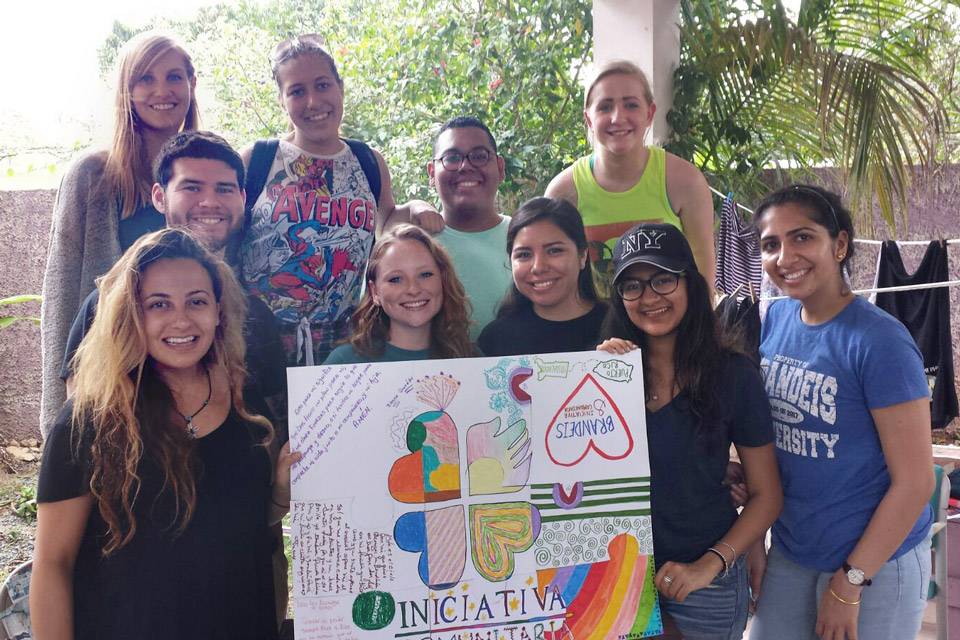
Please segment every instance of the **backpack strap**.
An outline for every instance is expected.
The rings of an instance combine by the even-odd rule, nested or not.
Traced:
[[[379,164],[375,155],[371,148],[363,142],[355,139],[342,138],[357,158],[366,178],[378,206],[382,186],[380,169]]]
[[[251,224],[253,207],[265,187],[271,167],[279,146],[279,139],[263,139],[255,142],[248,165],[244,185],[244,190],[246,198],[244,217],[243,233],[234,235],[228,242],[225,253],[225,258],[228,264],[233,268],[241,283],[245,284],[242,274],[241,253],[242,238],[246,235]]]
[[[246,196],[245,219],[245,228],[250,226],[252,208],[265,187],[270,169],[272,165],[279,146],[279,139],[263,139],[255,142],[248,165],[244,189]]]

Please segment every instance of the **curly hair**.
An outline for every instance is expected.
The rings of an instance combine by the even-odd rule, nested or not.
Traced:
[[[72,425],[75,447],[90,445],[91,475],[89,486],[108,529],[103,554],[108,557],[130,541],[138,529],[132,508],[140,488],[139,466],[145,455],[164,472],[164,491],[171,491],[177,507],[174,522],[181,533],[193,516],[196,504],[194,441],[180,425],[171,422],[175,407],[173,394],[157,373],[148,351],[143,312],[139,299],[139,286],[145,270],[163,260],[188,259],[197,261],[209,274],[219,309],[219,321],[210,350],[201,360],[208,366],[217,366],[227,373],[234,412],[242,419],[261,425],[265,431],[264,445],[272,438],[273,430],[268,420],[248,413],[243,402],[245,339],[242,333],[247,310],[245,296],[231,269],[206,249],[188,230],[166,229],[142,236],[98,282],[100,297],[94,322],[74,357],[75,385]]]
[[[437,264],[441,278],[443,299],[441,309],[431,321],[430,355],[434,358],[452,358],[469,357],[475,354],[468,335],[468,319],[471,309],[463,286],[456,274],[449,253],[427,233],[420,228],[409,224],[402,224],[392,229],[377,241],[372,250],[367,269],[368,284],[365,297],[352,316],[353,333],[348,341],[360,355],[370,358],[383,356],[390,329],[390,319],[380,306],[374,304],[371,284],[375,284],[380,264],[387,249],[391,246],[404,241],[417,241],[425,246]]]

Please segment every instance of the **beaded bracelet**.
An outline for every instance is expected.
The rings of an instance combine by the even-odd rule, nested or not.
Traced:
[[[706,551],[712,552],[719,556],[722,561],[724,565],[724,570],[723,574],[719,577],[723,578],[727,577],[729,572],[730,564],[727,560],[725,555],[721,552],[715,548],[711,547]]]

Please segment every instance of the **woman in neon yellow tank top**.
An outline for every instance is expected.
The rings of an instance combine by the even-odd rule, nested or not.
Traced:
[[[645,136],[653,121],[656,108],[647,78],[635,64],[624,61],[616,61],[601,66],[586,91],[584,112],[589,138],[593,145],[593,155],[582,157],[554,178],[546,189],[546,196],[565,198],[577,206],[582,215],[591,249],[591,260],[602,284],[610,280],[612,251],[616,238],[640,221],[654,221],[672,224],[682,230],[693,251],[698,269],[712,287],[715,280],[715,254],[713,238],[714,209],[709,188],[701,172],[690,163],[657,147],[646,147]]]

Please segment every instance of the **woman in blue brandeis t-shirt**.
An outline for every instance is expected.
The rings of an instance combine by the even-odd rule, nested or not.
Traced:
[[[771,418],[758,366],[745,355],[734,337],[723,333],[712,307],[707,281],[698,271],[688,242],[675,226],[658,223],[642,223],[622,235],[614,249],[612,309],[602,333],[611,337],[597,348],[617,353],[642,348],[647,434],[650,455],[652,520],[656,574],[654,579],[662,608],[687,640],[735,640],[741,638],[746,625],[749,601],[748,577],[742,553],[769,528],[781,509],[782,497],[774,450]],[[735,445],[752,491],[739,516],[725,484],[731,444]]]
[[[456,275],[449,254],[421,228],[403,223],[394,228],[377,241],[372,250],[367,271],[367,287],[364,299],[352,316],[353,332],[348,342],[334,349],[325,361],[324,365],[468,357],[476,355],[469,341],[467,299],[463,287]]]
[[[757,207],[755,223],[760,234],[762,262],[769,277],[790,299],[775,302],[768,311],[762,330],[761,361],[774,418],[775,444],[784,490],[784,509],[773,527],[772,543],[762,581],[751,639],[914,639],[920,627],[930,570],[928,531],[933,517],[928,501],[934,487],[930,430],[929,392],[920,353],[903,324],[852,292],[842,276],[854,249],[851,217],[835,194],[813,186],[792,186],[773,193]],[[763,551],[749,555],[759,561],[752,569],[763,570]]]

